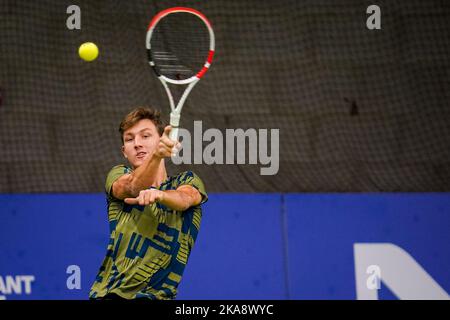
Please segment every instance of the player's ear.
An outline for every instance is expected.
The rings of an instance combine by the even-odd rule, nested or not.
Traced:
[[[122,144],[121,150],[124,157],[127,158],[127,156],[125,152],[125,148]]]

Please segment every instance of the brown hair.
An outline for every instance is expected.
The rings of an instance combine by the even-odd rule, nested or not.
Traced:
[[[148,119],[152,121],[156,127],[160,136],[164,133],[164,125],[161,119],[161,113],[157,110],[150,107],[138,107],[126,115],[123,119],[119,126],[119,130],[121,138],[123,144],[123,135],[125,131],[132,127],[141,120]]]

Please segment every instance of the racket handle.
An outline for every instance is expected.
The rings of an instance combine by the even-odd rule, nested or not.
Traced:
[[[173,141],[177,141],[178,139],[178,132],[179,128],[177,126],[176,128],[172,128],[169,134],[169,138]]]
[[[172,130],[170,131],[169,138],[174,141],[178,141],[178,137],[179,125],[181,115],[173,112],[171,112],[170,115],[170,125],[172,126]]]

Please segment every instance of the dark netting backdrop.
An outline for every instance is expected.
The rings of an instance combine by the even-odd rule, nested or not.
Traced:
[[[135,106],[150,105],[168,113],[169,105],[164,89],[147,64],[145,38],[148,22],[156,13],[169,7],[181,5],[201,10],[212,22],[216,37],[216,55],[211,69],[193,90],[183,109],[182,125],[192,131],[194,120],[202,120],[203,129],[280,129],[279,170],[276,175],[260,176],[261,165],[175,165],[168,162],[169,173],[190,168],[202,177],[210,192],[414,192],[450,190],[450,61],[450,1],[438,1],[276,0],[128,1],[2,0],[0,4],[0,193],[53,192],[102,192],[106,174],[112,166],[123,162],[118,126],[123,116]],[[101,49],[97,61],[86,63],[77,54],[80,43],[94,41]],[[368,30],[366,8],[375,3],[381,8],[381,30]],[[76,3],[81,9],[81,30],[67,30],[67,7]]]

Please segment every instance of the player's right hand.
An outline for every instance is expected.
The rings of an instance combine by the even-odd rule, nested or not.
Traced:
[[[171,140],[169,137],[170,131],[173,129],[170,125],[165,127],[163,134],[160,138],[160,139],[155,155],[161,158],[164,158],[174,156],[181,149],[181,145],[180,142]]]

